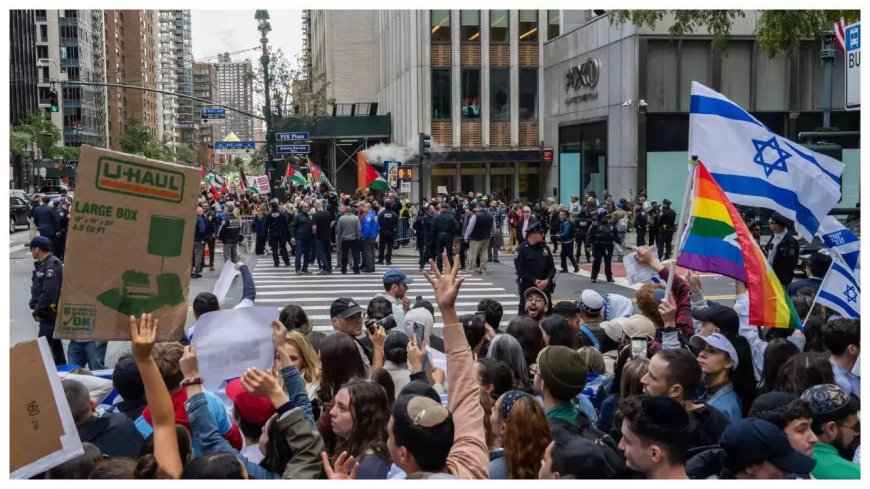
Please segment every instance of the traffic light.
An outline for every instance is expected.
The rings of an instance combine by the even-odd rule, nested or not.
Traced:
[[[419,154],[421,158],[431,153],[431,135],[423,133],[419,133]]]
[[[50,90],[49,93],[50,110],[53,114],[59,112],[59,106],[58,95],[55,90]]]

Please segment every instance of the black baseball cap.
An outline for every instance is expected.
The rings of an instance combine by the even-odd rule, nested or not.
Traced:
[[[358,313],[362,313],[363,309],[352,298],[344,297],[339,297],[331,304],[330,311],[330,317],[339,317],[346,318],[354,315]]]
[[[38,248],[44,251],[50,251],[52,247],[52,243],[47,237],[41,236],[36,236],[30,241],[25,245],[28,249]]]
[[[791,474],[809,474],[816,465],[816,460],[795,450],[782,430],[772,423],[757,418],[745,418],[728,426],[722,434],[719,443],[734,468],[744,468],[754,463],[769,461],[782,470]]]
[[[691,317],[699,321],[712,323],[722,331],[727,337],[733,337],[738,335],[739,327],[739,318],[736,312],[731,308],[726,306],[716,305],[717,306],[708,307],[704,309],[691,309]]]

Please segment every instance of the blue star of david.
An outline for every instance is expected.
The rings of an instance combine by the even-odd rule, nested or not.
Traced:
[[[788,173],[785,161],[793,155],[781,149],[775,137],[772,137],[770,140],[764,141],[753,139],[752,141],[756,150],[756,154],[753,161],[763,167],[767,178],[776,170]],[[764,152],[767,147],[776,151],[778,155],[777,159],[771,163],[764,161]]]
[[[846,287],[845,294],[847,301],[851,303],[855,303],[857,300],[857,293],[854,287],[855,286],[850,285]]]

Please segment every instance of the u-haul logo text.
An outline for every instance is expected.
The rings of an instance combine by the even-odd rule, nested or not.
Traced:
[[[124,161],[109,157],[101,157],[98,161],[96,187],[102,190],[147,198],[157,200],[178,203],[182,201],[184,184],[184,175],[180,172],[158,168],[150,165],[128,161]]]

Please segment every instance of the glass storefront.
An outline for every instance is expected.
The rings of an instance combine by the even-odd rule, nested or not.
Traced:
[[[560,174],[559,183],[560,187],[559,200],[564,204],[569,204],[571,195],[578,195],[582,198],[583,192],[594,191],[598,197],[607,186],[607,120],[581,124],[559,127],[559,164]]]
[[[441,186],[449,193],[459,190],[464,193],[471,191],[485,193],[496,193],[506,200],[512,200],[517,197],[524,201],[541,199],[540,188],[540,168],[538,163],[520,163],[518,172],[514,162],[507,163],[490,163],[489,169],[485,163],[461,163],[458,168],[454,165],[440,165],[431,168],[430,179],[430,195],[437,195]],[[457,190],[457,175],[460,187]]]

